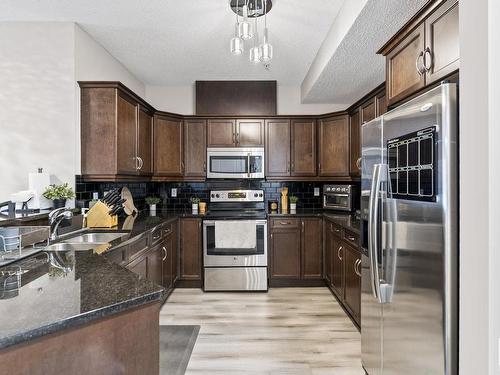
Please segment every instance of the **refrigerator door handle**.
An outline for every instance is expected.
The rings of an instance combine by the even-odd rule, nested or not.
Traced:
[[[382,301],[380,287],[380,280],[378,268],[378,261],[377,257],[378,251],[377,247],[378,241],[378,211],[379,205],[380,185],[382,173],[382,164],[375,164],[371,187],[369,205],[368,242],[368,248],[370,260],[370,271],[373,296],[382,304]]]

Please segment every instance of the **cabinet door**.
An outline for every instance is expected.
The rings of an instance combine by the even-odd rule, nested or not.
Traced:
[[[357,110],[350,115],[350,174],[353,176],[360,176],[361,148],[361,123],[360,112],[361,111]]]
[[[331,223],[327,221],[324,221],[323,228],[323,232],[324,240],[323,244],[324,250],[324,276],[328,284],[331,285],[331,277],[332,275],[331,271],[332,259],[332,236]]]
[[[147,279],[158,285],[162,285],[163,281],[162,266],[164,253],[162,250],[161,246],[157,246],[148,251],[147,257]]]
[[[293,229],[294,228],[287,229],[273,230],[271,233],[271,278],[278,279],[300,279],[301,275],[301,269],[300,265],[301,259],[301,232],[299,228]]]
[[[361,113],[361,123],[363,124],[368,122],[376,118],[376,102],[375,97],[373,97],[367,102],[362,105],[360,109]]]
[[[425,75],[418,71],[416,65],[423,71],[423,55],[425,39],[424,36],[424,24],[422,24],[402,40],[386,57],[386,84],[388,100],[388,104],[390,105],[410,95],[425,86]]]
[[[133,261],[126,265],[126,268],[131,271],[135,273],[141,277],[145,279],[147,278],[147,256],[142,256],[137,259]]]
[[[202,222],[201,219],[193,218],[185,218],[180,221],[180,243],[180,279],[187,280],[201,281],[202,265],[202,235],[201,226]]]
[[[322,277],[323,258],[322,245],[322,220],[317,218],[304,218],[301,223],[302,227],[302,260],[301,275],[302,279],[321,279]]]
[[[345,247],[337,236],[332,236],[332,272],[331,283],[332,287],[340,299],[344,299],[344,259]]]
[[[264,146],[264,120],[247,119],[249,120],[237,120],[237,125],[236,138],[238,147],[257,147]]]
[[[207,143],[207,147],[232,147],[236,146],[236,131],[235,120],[215,119],[211,119],[213,120],[208,120],[207,129],[208,138]]]
[[[316,125],[314,120],[291,120],[291,152],[292,156],[291,165],[291,176],[316,176]]]
[[[206,177],[206,120],[184,120],[184,157],[185,165],[184,176],[189,177]]]
[[[459,6],[457,0],[448,0],[433,13],[425,22],[425,35],[426,53],[424,57],[427,71],[426,74],[426,84],[430,84],[459,69]]]
[[[117,170],[118,174],[138,174],[138,165],[136,157],[136,143],[137,121],[137,105],[124,95],[118,94],[117,99]]]
[[[383,91],[376,96],[376,102],[377,106],[376,111],[376,117],[378,117],[386,113],[387,111],[387,98],[385,92],[386,91]]]
[[[319,127],[319,176],[349,176],[349,122],[347,116],[339,116],[320,120]]]
[[[153,171],[152,168],[152,135],[153,117],[145,108],[139,107],[138,121],[137,136],[137,155],[140,159],[139,164],[139,174],[144,175],[151,175]]]
[[[266,120],[265,154],[266,166],[266,176],[273,177],[290,176],[290,120]]]
[[[355,319],[358,320],[360,316],[361,281],[360,272],[360,267],[358,263],[360,262],[360,256],[359,252],[344,243],[343,246],[344,251],[345,273],[345,303]]]
[[[162,284],[165,288],[170,289],[173,284],[173,253],[174,249],[172,245],[172,234],[168,234],[164,239],[161,245],[162,250],[163,254],[162,263]]]
[[[183,137],[182,133],[183,129],[182,124],[182,120],[159,116],[154,116],[154,174],[160,176],[183,176],[183,158],[182,145]]]

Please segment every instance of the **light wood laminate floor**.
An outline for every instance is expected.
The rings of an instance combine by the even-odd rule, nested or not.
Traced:
[[[162,309],[160,315],[160,325],[201,325],[200,333],[192,354],[187,370],[186,375],[238,374],[247,375],[364,375],[360,359],[360,335],[327,288],[273,288],[267,293],[204,293],[198,289],[176,289]]]

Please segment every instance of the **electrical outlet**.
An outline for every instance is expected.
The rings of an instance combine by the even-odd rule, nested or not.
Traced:
[[[320,189],[319,187],[315,187],[314,190],[314,196],[320,196]]]
[[[177,188],[172,188],[171,191],[171,196],[172,198],[176,198],[177,196]]]

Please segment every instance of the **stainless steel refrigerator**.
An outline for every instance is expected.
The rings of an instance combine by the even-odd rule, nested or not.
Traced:
[[[458,339],[458,184],[457,85],[447,83],[439,86],[362,126],[362,180],[361,184],[362,248],[361,344],[363,365],[368,375],[457,375]]]

